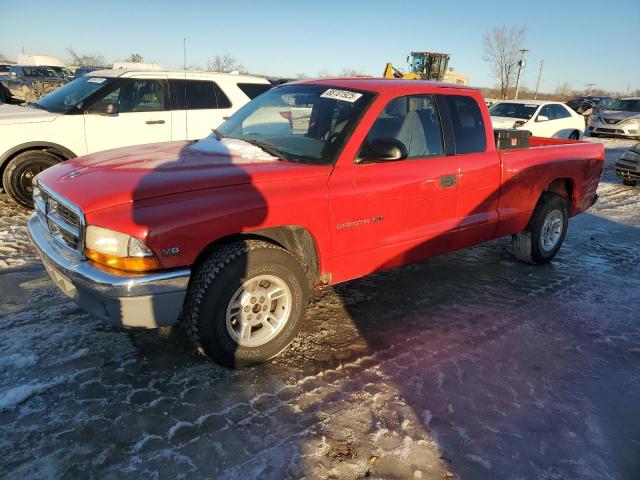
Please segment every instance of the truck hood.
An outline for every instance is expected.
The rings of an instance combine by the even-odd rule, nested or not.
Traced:
[[[152,198],[198,190],[246,184],[264,184],[268,182],[315,176],[329,176],[332,166],[318,166],[282,161],[265,153],[259,148],[239,140],[225,139],[220,142],[212,136],[197,142],[172,142],[131,147],[101,152],[63,162],[40,173],[37,178],[44,186],[74,203],[87,213],[126,203],[140,201]]]
[[[0,104],[0,125],[5,124],[18,124],[40,122],[46,122],[54,120],[60,113],[52,113],[41,109],[8,104]]]

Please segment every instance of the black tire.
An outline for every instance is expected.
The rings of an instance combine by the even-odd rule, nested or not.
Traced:
[[[624,178],[623,180],[623,184],[627,186],[635,187],[637,185],[637,181],[636,180]]]
[[[193,274],[185,302],[183,319],[187,334],[198,350],[219,364],[230,367],[239,367],[264,362],[274,357],[284,350],[296,336],[302,324],[308,302],[309,294],[304,271],[292,255],[283,248],[261,240],[250,240],[229,244],[210,256]],[[287,285],[291,293],[291,306],[288,318],[277,335],[266,343],[254,347],[242,346],[229,334],[227,322],[227,309],[236,292],[247,281],[265,273],[276,277]]]
[[[18,155],[11,160],[6,167],[3,173],[2,180],[2,184],[5,191],[13,201],[26,208],[31,209],[33,208],[31,181],[33,177],[42,171],[60,162],[60,158],[48,152],[40,150],[32,150]]]
[[[535,208],[529,223],[525,231],[512,236],[512,244],[515,256],[521,261],[532,264],[544,264],[550,262],[555,256],[559,250],[564,240],[566,234],[568,223],[568,207],[566,199],[558,194],[550,192],[544,192]],[[543,246],[543,227],[545,227],[545,222],[552,212],[560,212],[562,229],[558,238],[552,248],[545,249]]]
[[[568,138],[568,139],[573,140],[579,140],[580,135],[578,131],[576,130],[574,130],[570,135]]]

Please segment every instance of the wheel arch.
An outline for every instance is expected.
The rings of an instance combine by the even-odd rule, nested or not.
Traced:
[[[201,264],[214,252],[231,243],[246,240],[263,240],[279,246],[288,251],[298,262],[305,272],[310,287],[319,284],[319,255],[316,241],[312,235],[306,228],[294,225],[270,227],[253,231],[234,234],[222,237],[208,244],[199,254],[193,264],[192,270]]]
[[[28,142],[12,147],[0,155],[0,178],[10,160],[19,155],[28,151],[42,150],[53,154],[60,158],[62,161],[78,157],[75,153],[62,145],[51,142],[39,141],[35,141],[33,142]]]
[[[558,178],[551,180],[541,194],[541,197],[544,192],[550,192],[558,194],[567,200],[568,205],[570,213],[573,211],[575,203],[575,183],[572,178],[566,177],[568,178]]]

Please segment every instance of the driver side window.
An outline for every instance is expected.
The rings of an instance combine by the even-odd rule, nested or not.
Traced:
[[[124,79],[120,86],[97,101],[92,109],[97,111],[106,110],[108,105],[113,105],[118,113],[146,112],[161,111],[165,110],[165,81],[158,79]]]
[[[403,96],[392,100],[387,104],[374,123],[365,140],[365,148],[377,140],[390,139],[398,140],[404,144],[408,153],[407,158],[416,158],[443,155],[443,140],[440,119],[434,98],[430,95]]]

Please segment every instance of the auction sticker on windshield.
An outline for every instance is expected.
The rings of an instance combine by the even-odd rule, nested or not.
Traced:
[[[346,101],[352,103],[358,100],[363,94],[347,90],[333,89],[327,89],[324,93],[319,96],[323,98],[328,98],[337,100]]]
[[[88,79],[87,82],[92,83],[102,83],[106,81],[106,79],[104,78],[96,77],[92,77]]]

